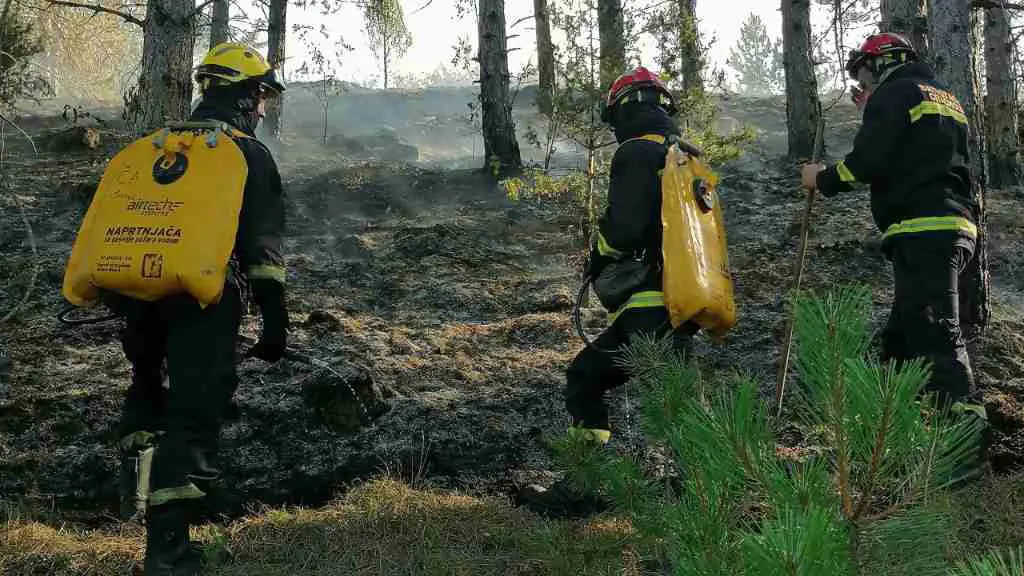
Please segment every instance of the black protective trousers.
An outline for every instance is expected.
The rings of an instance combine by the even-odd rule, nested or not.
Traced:
[[[974,242],[951,232],[932,232],[891,238],[887,247],[893,266],[895,281],[895,292],[891,315],[882,336],[882,360],[905,360],[925,358],[932,364],[932,376],[925,390],[935,393],[941,405],[968,400],[974,389],[973,375],[960,325],[960,286],[965,283],[964,272],[973,258]]]
[[[210,484],[219,474],[215,464],[221,426],[237,385],[236,366],[236,344],[242,310],[241,299],[237,290],[228,284],[220,301],[203,309],[189,296],[177,296],[156,302],[124,300],[117,307],[127,320],[122,340],[124,351],[133,368],[132,380],[123,409],[120,429],[122,438],[140,432],[159,433],[153,458],[150,487],[151,501],[158,504],[181,497],[192,499],[199,495],[184,489],[194,486],[204,493],[209,493]],[[163,386],[165,373],[169,386]]]
[[[567,383],[565,393],[565,402],[573,426],[597,430],[610,430],[609,413],[605,398],[607,392],[627,383],[629,376],[616,362],[617,354],[602,352],[586,346],[575,358],[567,370]],[[685,353],[688,349],[692,334],[687,325],[680,330],[673,331],[667,309],[663,307],[627,309],[612,324],[593,341],[597,347],[603,350],[617,350],[627,345],[635,335],[643,333],[660,337],[672,333],[676,349]]]

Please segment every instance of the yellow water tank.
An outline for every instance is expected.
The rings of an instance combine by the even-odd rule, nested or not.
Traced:
[[[736,320],[733,285],[729,269],[726,235],[722,210],[716,191],[718,178],[701,159],[687,154],[675,144],[668,149],[662,180],[662,210],[664,267],[663,276],[665,301],[674,328],[687,321],[693,321],[715,338],[721,338],[732,328]]]
[[[187,292],[204,306],[220,299],[235,241],[248,167],[234,138],[247,137],[224,123],[177,123],[136,141],[113,157],[103,176],[78,233],[64,276],[63,295],[73,304],[84,307],[97,301],[101,289],[148,301]]]

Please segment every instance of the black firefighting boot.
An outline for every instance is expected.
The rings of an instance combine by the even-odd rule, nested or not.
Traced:
[[[953,469],[948,480],[948,487],[953,488],[962,486],[984,475],[991,468],[988,460],[992,432],[985,407],[980,404],[964,402],[957,402],[952,405],[950,412],[954,418],[961,421],[970,428],[973,433],[971,440],[975,445]]]
[[[517,506],[523,507],[543,516],[555,518],[577,518],[588,517],[606,511],[611,506],[605,499],[596,494],[590,493],[567,478],[563,478],[547,489],[538,485],[528,485],[519,490],[514,499]],[[603,429],[590,429],[574,426],[568,432],[570,438],[586,451],[594,450],[601,452],[608,449],[607,444],[610,438],[610,431]]]
[[[563,478],[548,488],[537,485],[528,485],[519,490],[515,497],[515,505],[520,506],[540,515],[551,518],[583,518],[592,516],[605,511],[609,508],[609,503],[599,496],[585,492],[568,480]]]
[[[147,533],[144,572],[145,576],[196,576],[200,573],[201,563],[201,552],[190,544],[186,511],[182,505],[172,502],[151,507],[147,513]]]

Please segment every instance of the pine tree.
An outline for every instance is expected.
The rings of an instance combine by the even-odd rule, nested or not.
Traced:
[[[812,27],[810,19],[810,0],[782,0],[784,65],[785,73],[788,138],[788,152],[791,157],[810,158],[814,155],[814,146],[816,130],[821,113],[814,63],[812,59]]]
[[[283,75],[282,67],[285,61],[286,39],[287,30],[286,25],[288,0],[270,0],[269,5],[268,40],[268,63],[275,68],[277,74]],[[265,131],[274,139],[280,139],[282,121],[284,114],[284,96],[269,99],[267,106],[265,124]]]
[[[478,59],[480,66],[480,110],[485,152],[485,167],[496,173],[515,172],[522,167],[521,155],[515,132],[515,126],[512,116],[512,104],[509,91],[510,77],[508,65],[507,34],[504,6],[504,0],[479,0],[477,19],[479,39],[478,50]]]
[[[792,400],[792,417],[810,448],[779,448],[775,423],[754,381],[742,377],[730,385],[707,381],[672,348],[671,340],[637,339],[620,359],[641,391],[643,431],[651,447],[667,451],[680,475],[667,481],[648,477],[637,462],[572,436],[556,443],[558,457],[569,467],[569,478],[585,490],[603,492],[617,512],[628,516],[644,542],[650,543],[672,567],[674,574],[805,575],[882,574],[945,575],[951,568],[943,546],[952,519],[939,498],[974,456],[981,429],[977,420],[953,418],[935,410],[929,397],[918,398],[929,377],[929,368],[922,361],[886,365],[869,356],[871,293],[865,288],[841,288],[822,297],[796,297],[797,365],[801,378]]]
[[[751,13],[743,23],[740,34],[740,38],[732,49],[727,63],[736,73],[736,78],[741,94],[752,96],[764,96],[778,93],[784,88],[785,76],[782,64],[782,53],[781,40],[772,40],[766,27],[758,15]]]

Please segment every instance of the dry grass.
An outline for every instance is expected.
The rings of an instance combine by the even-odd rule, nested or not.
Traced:
[[[639,574],[640,560],[630,544],[632,532],[628,523],[610,519],[575,522],[546,521],[496,499],[480,499],[457,494],[415,490],[397,481],[381,480],[356,488],[340,501],[320,509],[269,509],[225,527],[210,525],[198,527],[193,535],[204,544],[209,559],[208,574],[249,576],[306,575],[515,575],[522,576]],[[141,534],[109,534],[55,529],[39,523],[11,520],[0,531],[0,574],[94,575],[122,574],[141,553]]]
[[[1020,470],[1012,474],[991,476],[966,488],[957,494],[957,521],[960,531],[959,538],[966,552],[977,553],[992,549],[1015,547],[1024,544],[1024,470]]]

